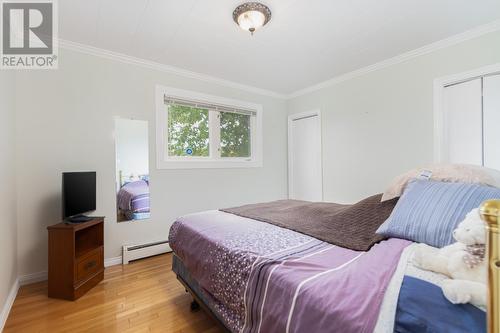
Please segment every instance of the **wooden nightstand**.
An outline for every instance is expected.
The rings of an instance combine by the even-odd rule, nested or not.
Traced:
[[[104,217],[95,217],[90,221],[77,224],[73,224],[61,223],[47,227],[49,236],[48,247],[48,296],[54,298],[59,298],[69,300],[76,300],[104,279]]]

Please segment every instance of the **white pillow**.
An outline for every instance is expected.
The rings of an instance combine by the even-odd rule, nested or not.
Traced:
[[[480,166],[463,164],[437,164],[414,169],[397,177],[392,181],[390,186],[386,190],[383,195],[381,201],[389,200],[401,196],[408,182],[413,179],[421,177],[428,178],[438,181],[449,182],[475,183],[485,185],[500,187],[500,171]]]

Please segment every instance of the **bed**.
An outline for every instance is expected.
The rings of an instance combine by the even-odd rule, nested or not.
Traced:
[[[171,228],[169,240],[174,253],[173,269],[179,279],[206,310],[214,316],[228,332],[458,332],[486,332],[486,318],[484,310],[469,304],[453,305],[445,299],[439,287],[444,276],[419,269],[412,265],[411,258],[415,245],[410,241],[394,238],[379,241],[366,251],[358,251],[335,245],[288,228],[227,212],[215,210],[188,215],[177,219]]]

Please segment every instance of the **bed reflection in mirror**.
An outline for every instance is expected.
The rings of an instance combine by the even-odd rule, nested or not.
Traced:
[[[117,216],[117,222],[134,221],[148,219],[150,215],[149,167],[148,121],[129,119],[115,118],[116,166]]]

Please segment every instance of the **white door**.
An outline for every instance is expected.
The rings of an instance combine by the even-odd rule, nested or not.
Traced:
[[[444,89],[444,108],[445,146],[448,150],[444,152],[445,160],[450,163],[462,163],[478,165],[483,165],[483,159],[482,106],[482,87],[481,78],[449,86]]]
[[[292,115],[288,119],[289,168],[289,199],[312,201],[323,201],[322,178],[322,159],[321,136],[321,120],[319,110],[311,112]]]
[[[484,166],[500,170],[500,73],[499,75],[495,75],[484,77],[483,82],[483,95],[484,129]]]

